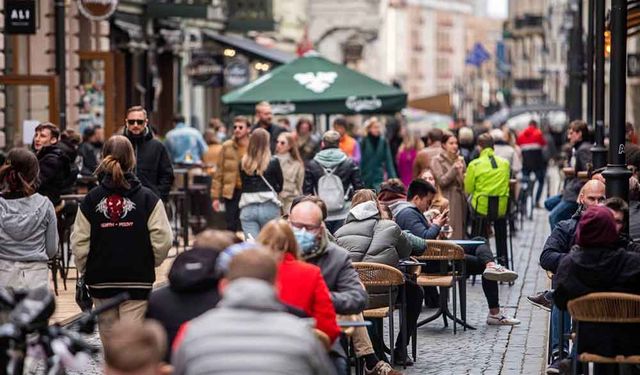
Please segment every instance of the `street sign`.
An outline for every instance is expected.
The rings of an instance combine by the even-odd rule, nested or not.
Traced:
[[[640,54],[628,54],[627,59],[627,71],[628,77],[636,77],[640,76]]]
[[[79,0],[77,1],[80,12],[86,17],[91,20],[95,21],[99,21],[108,19],[114,13],[116,9],[118,4],[118,0]]]
[[[36,11],[35,0],[5,0],[4,7],[4,18],[5,22],[4,31],[7,34],[36,34]]]

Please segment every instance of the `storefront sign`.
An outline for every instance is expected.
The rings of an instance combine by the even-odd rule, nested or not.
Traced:
[[[345,104],[347,108],[355,112],[368,111],[373,111],[382,107],[382,100],[374,96],[370,97],[361,97],[351,96],[346,99]]]
[[[235,59],[227,63],[224,73],[225,83],[227,87],[232,88],[242,86],[248,83],[250,79],[250,68],[248,62],[242,59]]]
[[[194,85],[198,85],[212,87],[221,87],[223,82],[223,60],[221,56],[215,55],[208,52],[193,52],[192,54],[191,63],[186,68],[185,72],[190,78]]]
[[[295,112],[296,108],[295,103],[287,102],[272,102],[271,105],[272,110],[273,114],[279,115],[284,114],[290,114]]]
[[[108,19],[115,11],[118,4],[118,0],[78,0],[78,6],[82,14],[89,19],[95,21],[99,21]]]
[[[5,22],[4,31],[7,34],[36,34],[36,13],[35,0],[5,0],[4,7],[4,18]]]
[[[630,53],[627,57],[627,73],[629,77],[635,77],[640,76],[640,54],[634,54]]]

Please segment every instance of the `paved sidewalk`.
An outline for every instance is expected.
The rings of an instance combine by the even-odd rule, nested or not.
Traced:
[[[500,285],[500,301],[506,312],[523,321],[519,326],[511,327],[486,326],[487,307],[479,277],[473,287],[469,279],[467,290],[467,321],[478,330],[464,332],[459,325],[458,335],[453,336],[452,323],[446,329],[440,319],[420,328],[418,332],[418,355],[417,364],[403,371],[406,375],[439,374],[478,374],[531,375],[543,373],[545,366],[548,313],[534,307],[526,301],[526,296],[547,288],[548,282],[546,275],[538,266],[539,254],[549,232],[546,210],[535,210],[533,221],[525,221],[524,226],[513,239],[515,269],[520,275],[514,286]],[[90,375],[101,373],[101,358],[95,358],[87,369],[81,372],[69,371],[69,374]],[[92,335],[89,340],[95,344],[100,344],[97,335]],[[422,313],[427,316],[430,311],[426,310]],[[162,270],[166,269],[168,265],[163,265]]]
[[[529,304],[526,300],[526,296],[547,288],[548,281],[546,275],[538,266],[539,255],[549,232],[546,210],[535,210],[533,221],[525,221],[524,227],[513,240],[515,269],[520,275],[514,286],[500,285],[500,301],[507,314],[517,317],[521,322],[520,326],[511,327],[487,326],[486,321],[488,310],[479,278],[473,287],[470,280],[467,289],[467,321],[478,330],[459,331],[454,337],[451,323],[445,329],[441,319],[432,322],[418,329],[418,357],[416,365],[405,370],[405,374],[485,374],[489,375],[498,374],[512,375],[519,374],[542,374],[545,367],[548,313]],[[422,314],[428,315],[430,311],[426,310]]]

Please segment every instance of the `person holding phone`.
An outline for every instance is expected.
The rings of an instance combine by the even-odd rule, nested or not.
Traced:
[[[511,282],[516,280],[518,276],[516,272],[509,270],[495,262],[495,258],[487,240],[479,236],[475,240],[483,241],[483,245],[463,246],[465,253],[465,264],[468,275],[482,275],[482,286],[489,309],[487,320],[487,325],[518,325],[520,321],[505,314],[500,308],[497,281],[506,282]],[[390,205],[395,221],[402,230],[410,232],[414,235],[427,239],[436,239],[440,235],[441,229],[448,221],[449,210],[446,210],[436,216],[430,224],[422,213],[429,208],[437,190],[429,183],[421,179],[415,179],[409,186],[407,193],[407,201],[399,201]],[[425,272],[439,272],[439,262],[428,262],[425,268]]]

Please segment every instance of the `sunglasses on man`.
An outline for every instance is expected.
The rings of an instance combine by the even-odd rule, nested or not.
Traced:
[[[127,124],[130,125],[143,125],[145,124],[145,120],[139,119],[127,119]]]

